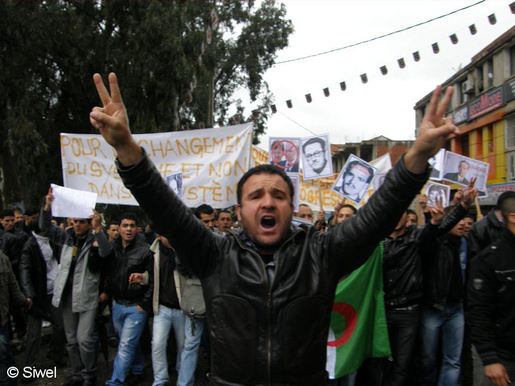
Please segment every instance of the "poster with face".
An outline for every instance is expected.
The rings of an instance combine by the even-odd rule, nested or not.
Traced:
[[[302,153],[303,179],[305,180],[332,176],[333,174],[329,140],[327,135],[305,138],[302,141]]]
[[[446,150],[442,148],[439,151],[435,156],[431,157],[428,161],[431,166],[432,166],[432,170],[430,175],[430,179],[435,180],[442,180],[442,174],[445,156]]]
[[[283,169],[287,174],[295,173],[299,173],[300,163],[300,138],[270,138],[269,145],[269,163]]]
[[[448,206],[450,201],[450,186],[430,181],[428,181],[425,186],[424,190],[424,194],[428,197],[427,206],[432,207],[436,205],[437,200],[441,200],[442,207],[444,208]]]
[[[486,197],[487,195],[486,183],[488,178],[489,164],[487,163],[470,158],[448,151],[446,151],[443,172],[443,180],[458,184],[463,186],[467,186],[471,178],[476,177],[476,182],[474,187],[478,189],[478,197]]]
[[[360,203],[368,189],[368,188],[377,172],[377,169],[365,161],[354,155],[350,155],[340,174],[331,189],[342,196],[345,197],[358,204]]]
[[[181,172],[177,172],[167,176],[166,179],[167,182],[170,187],[178,197],[182,200],[182,189],[183,183],[182,178],[182,174]]]

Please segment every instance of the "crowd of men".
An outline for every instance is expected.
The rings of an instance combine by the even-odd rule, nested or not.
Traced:
[[[351,205],[340,205],[328,222],[320,212],[314,226],[312,209],[302,204],[297,214],[305,224],[293,225],[293,183],[281,168],[271,165],[260,165],[247,171],[238,183],[235,213],[239,227],[231,227],[233,213],[203,205],[193,211],[185,206],[164,180],[132,136],[115,74],[109,74],[109,92],[98,73],[92,77],[103,106],[92,109],[89,120],[116,152],[118,173],[150,220],[155,238],[138,231],[137,217],[128,212],[104,228],[97,212],[89,218],[73,218],[65,230],[52,222],[52,190],[47,193],[41,210],[28,211],[21,225],[14,225],[14,213],[2,212],[0,271],[0,356],[0,380],[8,384],[6,369],[14,363],[8,344],[12,331],[27,336],[24,365],[33,365],[40,346],[41,322],[48,319],[54,325],[51,351],[66,347],[71,374],[68,385],[92,385],[103,381],[97,377],[98,340],[104,333],[118,342],[111,376],[105,385],[141,384],[144,367],[140,337],[152,316],[152,371],[155,386],[169,383],[167,343],[172,327],[177,347],[176,367],[179,385],[192,385],[203,335],[210,362],[210,383],[222,385],[360,384],[359,373],[328,381],[325,367],[330,316],[336,285],[368,260],[379,244],[383,243],[384,301],[393,358],[370,369],[363,364],[368,384],[403,385],[412,383],[450,385],[458,384],[464,337],[469,334],[479,365],[471,366],[496,385],[507,385],[515,376],[514,248],[515,220],[515,194],[511,191],[500,196],[497,209],[467,229],[466,213],[477,195],[473,179],[465,190],[457,192],[450,208],[443,208],[439,200],[430,208],[424,199],[418,199],[415,212],[406,210],[431,174],[427,162],[457,129],[445,115],[453,90],[435,90],[414,144],[386,176],[384,183],[359,210]],[[107,332],[99,328],[98,318],[108,306],[110,311]],[[417,356],[420,370],[413,374]],[[56,353],[56,362],[64,357]],[[22,382],[34,381],[24,376]]]
[[[206,329],[204,300],[200,280],[189,272],[166,237],[158,234],[137,232],[137,216],[129,212],[103,226],[98,213],[87,219],[74,218],[58,227],[51,215],[52,191],[48,192],[42,210],[30,209],[20,215],[20,210],[3,210],[0,215],[2,264],[11,266],[10,300],[2,310],[2,337],[8,342],[13,333],[25,338],[22,367],[37,366],[36,358],[41,346],[41,326],[44,321],[52,322],[52,335],[47,352],[57,366],[66,364],[65,347],[72,376],[67,385],[92,385],[97,383],[98,317],[107,306],[110,311],[104,326],[117,344],[112,376],[105,384],[142,384],[144,364],[139,340],[150,316],[152,316],[151,354],[154,385],[163,385],[170,381],[167,342],[172,330],[177,344],[175,364],[178,385],[193,385],[202,336]],[[332,385],[406,385],[415,383],[423,385],[457,385],[461,377],[461,384],[487,385],[489,377],[495,385],[513,377],[513,310],[515,265],[513,261],[515,201],[515,192],[504,192],[499,198],[497,207],[477,223],[470,209],[475,197],[472,180],[468,189],[457,191],[450,207],[427,206],[427,197],[421,195],[412,203],[416,210],[406,210],[392,232],[383,242],[383,290],[392,357],[372,369],[375,377],[354,375],[327,381]],[[236,232],[239,224],[234,219],[233,208],[217,210],[206,204],[194,209],[194,216],[214,234],[222,236],[227,232]],[[323,212],[319,212],[316,222],[312,208],[302,203],[294,217],[316,227],[322,223],[324,233],[355,216],[358,210],[354,205],[341,203],[326,223]],[[462,360],[468,360],[467,349],[475,361],[462,372]],[[34,379],[22,378],[21,383],[29,383]],[[14,364],[12,357],[5,364]],[[421,371],[414,375],[414,367]]]
[[[98,212],[88,218],[70,218],[58,225],[51,212],[51,204],[54,198],[50,189],[41,210],[30,210],[15,217],[21,210],[3,210],[0,214],[0,238],[2,274],[9,272],[1,297],[6,303],[2,305],[1,336],[2,347],[0,384],[16,384],[16,379],[7,379],[6,370],[15,363],[9,345],[14,335],[25,340],[20,368],[38,366],[37,359],[41,344],[42,326],[45,321],[52,323],[52,337],[48,349],[48,355],[56,366],[63,367],[67,362],[72,373],[65,385],[93,385],[99,382],[97,375],[97,360],[99,353],[99,336],[103,334],[105,339],[102,343],[116,342],[117,353],[114,360],[112,377],[105,384],[142,384],[144,367],[140,338],[147,325],[148,315],[153,316],[151,350],[154,385],[163,385],[169,383],[167,348],[169,334],[173,331],[177,345],[175,365],[178,385],[193,385],[200,344],[204,329],[205,308],[200,281],[183,266],[167,238],[149,231],[144,233],[138,229],[138,217],[132,212],[124,212],[118,221],[111,221],[104,227]],[[193,213],[210,230],[221,236],[233,228],[233,214],[227,210],[215,210],[208,205],[201,205]],[[37,379],[20,376],[20,383],[31,383]],[[107,306],[109,320],[101,319]]]

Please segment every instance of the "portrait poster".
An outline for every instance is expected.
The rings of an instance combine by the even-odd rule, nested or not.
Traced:
[[[445,156],[446,150],[443,148],[438,151],[438,152],[435,156],[431,157],[428,161],[432,168],[431,173],[429,178],[433,180],[437,180],[441,181],[442,179],[442,174]]]
[[[351,153],[340,174],[331,189],[338,194],[358,204],[360,203],[368,189],[377,172],[376,168],[365,161],[356,156]]]
[[[280,168],[289,174],[295,173],[298,174],[300,167],[300,138],[276,138],[270,138],[269,143],[269,163]]]
[[[180,172],[169,174],[166,178],[167,183],[177,196],[182,200],[182,188],[183,184],[182,179],[182,173]]]
[[[446,150],[442,179],[449,182],[458,184],[463,186],[467,186],[471,178],[476,177],[476,182],[474,187],[478,189],[478,197],[487,197],[487,191],[486,185],[489,169],[489,164],[484,162],[467,157]]]
[[[435,207],[437,199],[440,199],[442,207],[445,208],[449,205],[450,201],[450,186],[438,183],[432,181],[428,181],[425,185],[424,190],[424,194],[428,197],[427,206],[430,207]]]
[[[302,147],[301,149],[302,157],[303,179],[306,180],[325,177],[329,177],[333,175],[330,145],[328,135],[322,135],[320,136],[310,137],[302,139]]]

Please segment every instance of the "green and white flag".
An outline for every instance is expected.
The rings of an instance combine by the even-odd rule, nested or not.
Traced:
[[[387,357],[391,356],[385,313],[383,293],[382,264],[383,244],[380,243],[366,263],[354,271],[345,279],[338,284],[335,295],[328,340],[326,369],[331,379],[340,378],[357,370],[365,359],[372,357]]]

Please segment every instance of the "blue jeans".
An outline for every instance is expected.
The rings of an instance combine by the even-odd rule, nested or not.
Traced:
[[[442,363],[438,381],[438,385],[445,386],[457,385],[459,380],[462,348],[464,332],[464,316],[463,305],[460,303],[446,306],[445,310],[441,311],[431,307],[425,307],[422,313],[422,323],[421,327],[422,345],[422,384],[432,385],[436,382],[437,368],[437,350],[441,340],[442,354]]]
[[[180,309],[172,309],[159,304],[158,314],[154,316],[153,324],[152,345],[152,362],[154,377],[153,385],[156,386],[165,384],[169,380],[167,354],[167,344],[171,326],[173,328],[177,345],[176,369],[179,373],[180,365],[180,358],[184,343],[185,336],[184,332],[186,317]]]
[[[139,344],[139,340],[145,325],[147,318],[147,312],[137,310],[136,306],[125,306],[113,301],[113,322],[115,330],[120,339],[117,354],[114,361],[112,378],[105,385],[120,385],[124,383],[129,368],[133,374],[138,375],[143,374],[144,365],[143,358]]]
[[[185,323],[185,340],[180,360],[181,364],[178,377],[178,386],[194,386],[194,377],[197,364],[199,347],[205,323],[203,319],[198,319],[186,316]]]

